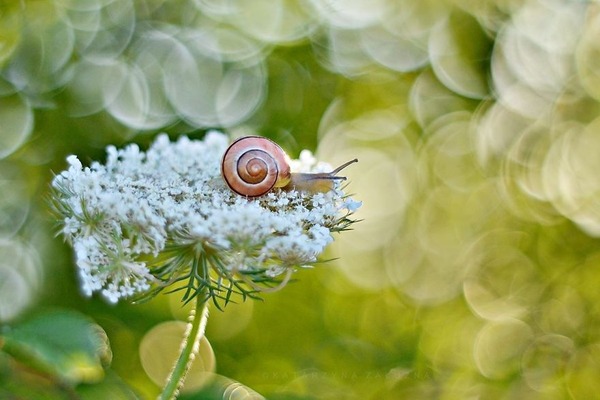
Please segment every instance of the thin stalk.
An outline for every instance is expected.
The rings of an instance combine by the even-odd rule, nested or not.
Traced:
[[[188,328],[181,347],[181,351],[168,379],[163,391],[158,398],[160,400],[171,400],[176,398],[185,380],[187,374],[191,366],[194,356],[198,351],[200,341],[204,335],[208,316],[208,304],[202,292],[196,295],[194,310],[191,313]]]

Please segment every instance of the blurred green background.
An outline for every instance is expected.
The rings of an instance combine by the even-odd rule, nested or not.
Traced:
[[[542,0],[38,0],[0,0],[0,398],[21,399],[155,398],[171,362],[168,348],[176,351],[186,316],[177,296],[161,296],[144,305],[111,305],[81,296],[71,250],[57,237],[46,199],[52,176],[66,167],[65,156],[75,153],[84,164],[103,159],[105,146],[137,142],[145,149],[158,132],[201,138],[210,127],[236,135],[255,133],[273,138],[294,157],[305,147],[333,165],[358,156],[360,163],[348,169],[349,189],[363,204],[353,231],[338,235],[324,258],[337,259],[297,273],[297,281],[259,301],[229,305],[224,313],[212,308],[206,336],[183,398],[196,399],[422,399],[592,399],[600,392],[600,3],[594,1]]]

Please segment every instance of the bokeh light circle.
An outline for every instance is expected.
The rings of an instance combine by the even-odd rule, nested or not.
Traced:
[[[140,361],[146,373],[156,385],[162,387],[166,381],[177,358],[186,328],[186,323],[179,321],[169,321],[157,325],[145,334],[140,343],[139,348]],[[196,391],[203,387],[212,379],[216,366],[215,356],[211,346],[207,339],[203,336],[200,342],[199,350],[189,371],[182,392],[189,392]]]

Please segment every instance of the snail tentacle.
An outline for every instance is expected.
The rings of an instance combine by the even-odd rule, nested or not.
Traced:
[[[291,189],[308,191],[313,193],[320,192],[326,192],[333,189],[333,183],[337,180],[345,180],[348,178],[341,176],[337,176],[335,175],[348,166],[358,161],[358,159],[353,159],[341,165],[332,171],[331,172],[317,173],[292,173],[291,182],[284,188]]]

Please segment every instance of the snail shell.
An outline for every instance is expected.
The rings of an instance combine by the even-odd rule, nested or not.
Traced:
[[[274,187],[284,187],[290,182],[291,176],[290,169],[285,152],[274,142],[264,137],[252,136],[247,136],[234,141],[226,151],[223,157],[221,166],[223,179],[233,191],[243,196],[256,197],[264,195]]]
[[[345,163],[331,172],[323,173],[291,173],[287,155],[279,145],[267,138],[256,136],[247,136],[234,141],[226,151],[223,157],[221,167],[223,177],[228,186],[235,192],[243,196],[252,197],[258,197],[267,193],[274,187],[312,192],[326,192],[333,189],[333,181],[338,180],[345,180],[345,177],[335,176],[339,171],[358,160],[354,159]]]

